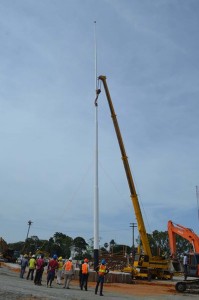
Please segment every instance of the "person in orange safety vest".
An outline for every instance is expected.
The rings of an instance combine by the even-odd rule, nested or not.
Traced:
[[[85,257],[84,262],[81,266],[82,270],[81,275],[82,273],[81,278],[81,283],[80,287],[82,291],[84,286],[85,290],[86,291],[87,291],[87,287],[89,272],[89,268],[88,259],[86,258]]]
[[[95,294],[97,294],[99,285],[100,283],[100,296],[103,296],[103,290],[104,278],[105,276],[109,271],[106,266],[106,262],[103,258],[102,260],[98,270],[98,276],[96,285],[95,290]]]
[[[70,256],[69,260],[66,261],[63,267],[64,273],[64,287],[62,288],[67,288],[67,289],[71,288],[69,286],[71,280],[74,275],[74,267],[72,262],[72,258]]]

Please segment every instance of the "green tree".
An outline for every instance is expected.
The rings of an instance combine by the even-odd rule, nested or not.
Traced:
[[[176,255],[179,259],[183,254],[183,253],[193,251],[193,245],[188,241],[182,237],[178,235],[176,235]]]
[[[113,238],[110,242],[110,251],[113,252],[114,247],[116,244]]]
[[[164,255],[168,256],[168,232],[166,231],[162,231],[154,230],[151,235],[148,235],[150,243],[152,255],[160,255],[160,256]]]
[[[107,251],[107,249],[109,246],[110,245],[106,242],[105,244],[104,242],[104,247]]]
[[[73,239],[65,234],[64,234],[60,232],[56,232],[49,240],[48,245],[48,251],[52,257],[53,254],[57,254],[59,256],[63,256],[64,258],[68,258],[70,255],[70,251],[73,241]]]
[[[85,253],[87,248],[87,244],[88,245],[85,240],[84,238],[80,237],[76,237],[73,241],[73,245],[77,254],[76,254],[75,258],[78,259],[82,259],[83,257],[83,253]]]
[[[18,241],[20,242],[13,243],[9,243],[8,246],[9,249],[16,250],[20,252],[20,254],[22,249],[23,249],[25,242],[23,241]]]

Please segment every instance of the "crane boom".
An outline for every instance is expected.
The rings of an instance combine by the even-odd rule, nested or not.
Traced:
[[[100,75],[98,79],[102,81],[108,102],[111,113],[111,115],[113,122],[120,149],[124,166],[129,187],[132,201],[138,225],[138,230],[142,241],[144,253],[149,256],[149,258],[152,256],[151,251],[149,244],[143,218],[142,215],[138,199],[131,171],[125,149],[123,141],[120,130],[115,112],[109,91],[106,80],[106,76],[105,76]]]
[[[132,201],[138,226],[138,229],[142,243],[144,253],[139,253],[135,255],[134,264],[134,269],[130,272],[132,272],[133,277],[137,278],[141,277],[142,278],[146,277],[149,278],[163,278],[165,279],[172,278],[172,273],[169,268],[169,263],[164,257],[158,256],[152,256],[148,238],[145,227],[135,187],[131,171],[125,149],[122,137],[113,105],[107,84],[106,80],[106,76],[101,75],[98,79],[102,81],[108,102],[114,126],[120,149],[122,157],[124,167],[130,191],[130,194]],[[96,101],[101,90],[96,90],[97,96]]]

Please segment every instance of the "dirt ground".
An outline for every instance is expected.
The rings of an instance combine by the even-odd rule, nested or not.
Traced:
[[[72,280],[70,290],[63,289],[63,286],[57,285],[55,281],[53,283],[53,288],[51,289],[46,287],[46,273],[43,277],[42,286],[35,286],[32,281],[19,278],[19,268],[11,268],[8,264],[4,264],[0,269],[0,299],[13,300],[31,300],[35,299],[46,300],[54,299],[79,300],[94,299],[99,296],[94,294],[95,284],[94,282],[89,282],[87,292],[79,290],[78,281]],[[104,295],[103,299],[107,299],[111,300],[116,299],[137,300],[137,299],[141,300],[145,299],[152,300],[177,300],[184,299],[189,300],[198,298],[199,292],[188,292],[181,294],[175,291],[175,286],[176,280],[172,281],[159,281],[153,282],[141,281],[137,281],[132,284],[109,283],[105,283],[103,291]]]

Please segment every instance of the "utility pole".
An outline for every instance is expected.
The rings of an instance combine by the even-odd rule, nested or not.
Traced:
[[[135,251],[134,238],[134,230],[137,226],[137,224],[133,222],[129,224],[131,225],[130,226],[132,229],[132,255],[133,253],[132,257],[133,255],[132,259],[133,257],[133,263],[134,261],[134,257],[135,253],[134,249]]]
[[[30,220],[28,222],[28,230],[26,238],[27,241],[29,233],[30,229],[30,225],[31,226],[33,222]]]
[[[30,229],[30,225],[31,226],[33,222],[30,220],[28,222],[28,230],[24,245],[22,249],[22,253],[25,251],[27,243],[29,233]]]

